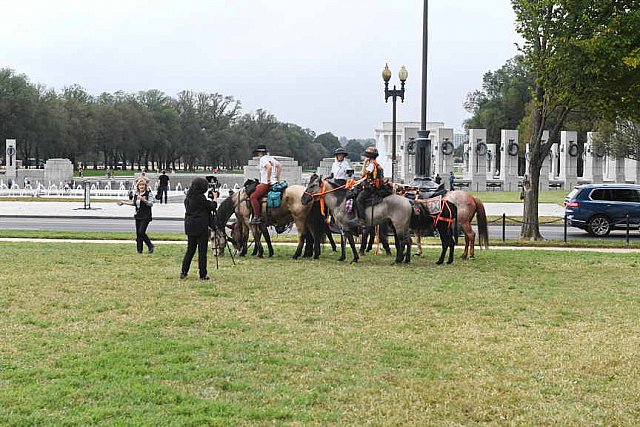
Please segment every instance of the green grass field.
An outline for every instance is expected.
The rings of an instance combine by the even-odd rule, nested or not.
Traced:
[[[478,192],[473,194],[485,203],[523,203],[520,199],[520,192],[492,191],[486,192]],[[539,203],[552,203],[562,205],[564,204],[564,199],[569,192],[559,190],[557,191],[544,191],[539,193]]]
[[[636,425],[640,417],[640,341],[638,272],[640,264],[637,254],[572,253],[544,251],[485,251],[474,260],[436,268],[434,249],[408,266],[392,267],[390,258],[366,256],[359,265],[339,264],[329,252],[317,261],[287,259],[293,249],[278,246],[275,259],[221,260],[221,268],[215,271],[215,259],[209,259],[211,282],[197,282],[195,270],[186,281],[177,280],[184,245],[159,245],[154,255],[136,255],[133,244],[0,243],[0,425],[152,425],[417,425]]]

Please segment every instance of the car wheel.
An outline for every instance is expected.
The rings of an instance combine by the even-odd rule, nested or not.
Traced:
[[[592,217],[588,225],[588,232],[594,236],[599,237],[605,237],[610,233],[611,229],[611,224],[609,220],[606,216],[602,215],[597,215]]]

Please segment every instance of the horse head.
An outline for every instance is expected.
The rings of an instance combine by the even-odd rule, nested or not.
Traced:
[[[227,237],[225,231],[215,228],[210,230],[210,238],[212,250],[214,256],[224,256],[225,250],[227,243]]]
[[[308,184],[301,198],[302,205],[308,205],[310,204],[315,200],[313,195],[321,192],[322,177],[314,173],[311,176]]]

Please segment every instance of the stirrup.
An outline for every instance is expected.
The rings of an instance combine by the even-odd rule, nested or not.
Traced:
[[[255,224],[253,225],[261,224],[262,222],[261,218],[259,217],[255,217],[250,220],[250,224]]]

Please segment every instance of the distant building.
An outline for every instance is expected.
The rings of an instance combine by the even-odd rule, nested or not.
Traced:
[[[415,138],[420,127],[420,122],[396,122],[396,155],[398,167],[397,174],[399,182],[408,182],[413,179],[415,172],[415,155],[408,153],[408,144],[411,139]],[[378,162],[382,165],[386,177],[391,177],[392,153],[392,122],[383,122],[381,129],[375,129],[374,134],[377,148],[379,152]],[[427,122],[426,129],[429,130],[431,135],[436,134],[437,130],[444,127],[444,122]]]
[[[468,142],[468,135],[465,133],[454,133],[453,140],[454,147],[456,148],[462,145],[467,142]]]

